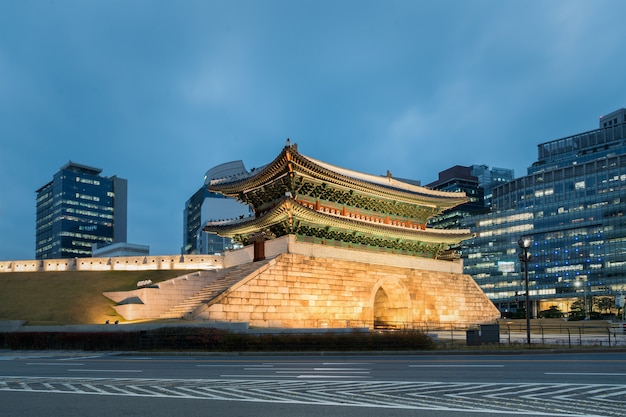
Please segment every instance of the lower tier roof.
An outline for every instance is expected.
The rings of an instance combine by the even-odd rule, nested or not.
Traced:
[[[411,228],[365,221],[344,216],[320,211],[304,206],[294,199],[286,197],[273,208],[256,217],[251,217],[233,220],[210,222],[204,227],[204,231],[232,238],[245,244],[250,243],[256,235],[262,232],[275,236],[292,234],[337,240],[345,242],[398,249],[418,253],[433,255],[471,237],[471,233],[467,230],[422,229],[417,225]]]

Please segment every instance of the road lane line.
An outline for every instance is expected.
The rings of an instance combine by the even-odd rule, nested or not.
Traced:
[[[100,354],[102,355],[82,356],[77,357],[61,358],[57,360],[62,361],[68,361],[79,360],[92,359],[96,359],[101,358],[105,356],[111,356],[108,354]]]
[[[60,363],[62,362],[54,363],[37,362],[35,363],[28,363],[25,365],[38,366],[36,365],[47,366],[84,366],[84,363]]]
[[[334,374],[369,374],[369,371],[337,371],[315,370],[285,370],[283,371],[276,371],[276,374],[305,374],[322,373],[331,375]]]
[[[301,379],[333,379],[350,378],[352,379],[357,378],[370,378],[370,376],[348,375],[335,375],[327,374],[329,375],[309,374],[302,374],[304,375],[300,375],[296,376],[296,378]]]
[[[625,376],[626,374],[626,373],[612,373],[590,372],[579,372],[575,373],[571,372],[546,372],[545,375],[564,375],[585,376]]]
[[[144,371],[142,370],[138,370],[116,369],[69,369],[66,371],[71,372],[105,372],[109,373],[110,372],[131,373],[140,373]]]
[[[271,365],[247,365],[243,364],[239,365],[224,365],[202,364],[198,364],[197,367],[218,368],[243,368],[241,367],[249,368],[253,368],[266,369],[274,367]]]
[[[248,378],[252,379],[265,378],[293,378],[293,376],[291,375],[287,375],[265,374],[248,375],[244,374],[233,374],[231,375],[227,374],[223,374],[219,376],[222,378]]]
[[[409,365],[409,367],[426,368],[442,367],[455,368],[471,368],[496,367],[500,368],[505,366],[502,364],[482,364],[472,365],[466,364],[468,365],[462,364],[449,365],[443,364],[432,364],[428,365]]]

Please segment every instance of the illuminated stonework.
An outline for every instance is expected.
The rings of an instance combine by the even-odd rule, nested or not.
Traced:
[[[245,244],[244,248],[223,253],[222,269],[199,273],[128,293],[107,293],[108,297],[119,303],[115,309],[127,319],[180,318],[244,323],[256,327],[313,328],[374,327],[412,328],[432,324],[471,324],[488,322],[499,317],[499,313],[470,276],[462,274],[462,262],[448,250],[470,235],[469,230],[446,230],[425,228],[428,218],[467,200],[464,194],[435,191],[393,179],[391,175],[380,177],[339,168],[301,155],[295,145],[288,144],[274,161],[262,168],[245,174],[214,180],[208,185],[210,191],[223,194],[250,205],[255,214],[251,217],[209,222],[203,230],[235,239]]]
[[[118,304],[114,309],[127,320],[171,319],[180,318],[205,321],[242,323],[255,327],[312,328],[377,327],[412,328],[433,325],[458,325],[486,323],[499,317],[499,312],[486,297],[470,276],[462,274],[462,263],[458,261],[445,261],[420,257],[379,253],[373,256],[371,251],[342,248],[319,244],[298,242],[294,234],[266,241],[265,260],[253,263],[254,251],[252,246],[224,253],[221,268],[190,274],[151,286],[131,291],[104,293]]]
[[[192,316],[205,320],[244,322],[254,327],[307,328],[381,327],[390,328],[420,328],[431,325],[451,324],[458,325],[485,323],[501,316],[470,276],[461,273],[462,263],[380,253],[374,260],[369,251],[357,251],[296,242],[294,235],[276,239],[276,245],[285,244],[287,249],[273,249],[270,260],[254,263],[259,266],[209,303],[201,305]],[[282,252],[274,257],[273,250]]]

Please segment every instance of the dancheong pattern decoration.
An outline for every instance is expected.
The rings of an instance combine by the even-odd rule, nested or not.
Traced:
[[[450,247],[471,236],[468,230],[447,230],[426,228],[426,223],[429,218],[468,200],[464,194],[432,190],[395,179],[389,174],[385,176],[370,175],[337,167],[305,156],[299,153],[296,145],[288,142],[280,154],[268,165],[239,175],[212,180],[208,186],[210,191],[234,198],[250,206],[254,212],[253,216],[230,220],[209,221],[204,228],[205,231],[232,238],[244,244],[249,244],[262,233],[265,239],[294,233],[300,240],[351,247],[364,247],[435,258],[447,252]]]

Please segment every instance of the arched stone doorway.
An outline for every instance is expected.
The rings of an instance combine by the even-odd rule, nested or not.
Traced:
[[[379,282],[374,286],[373,297],[373,322],[375,328],[402,328],[411,323],[412,319],[410,297],[406,288],[397,280],[384,280]]]

